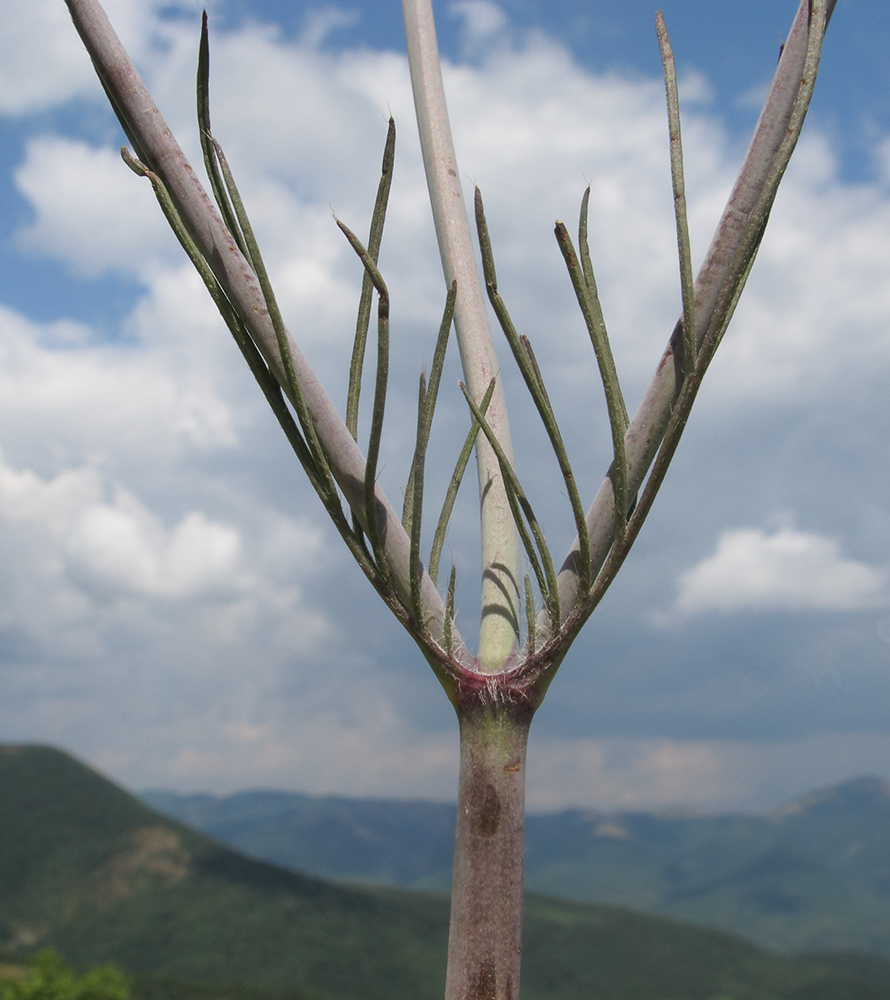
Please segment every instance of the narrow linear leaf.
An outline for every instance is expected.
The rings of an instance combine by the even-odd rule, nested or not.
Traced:
[[[498,286],[495,265],[488,227],[484,212],[484,206],[480,188],[476,185],[474,195],[474,208],[477,233],[480,249],[480,254],[483,267],[483,277],[487,287],[496,291]]]
[[[529,338],[525,335],[520,335],[519,340],[524,358],[528,366],[530,376],[534,378],[548,411],[552,412],[552,405],[538,364]]]
[[[564,481],[572,510],[579,541],[579,586],[584,592],[590,587],[590,557],[589,536],[584,507],[564,442],[553,412],[533,349],[527,337],[521,336],[520,347],[529,372],[528,378],[534,379],[538,384],[541,398],[547,406],[549,420],[541,415]]]
[[[695,371],[696,363],[695,294],[687,211],[677,77],[673,53],[663,14],[660,10],[656,12],[656,26],[664,73],[669,129],[671,169],[681,283],[683,314],[683,341],[686,358],[685,371],[689,373]]]
[[[285,325],[260,251],[246,209],[222,148],[217,140],[211,138],[212,143],[225,185],[244,238],[247,252],[246,256],[252,267],[258,282],[272,323],[288,389],[294,404],[298,419],[306,441],[319,468],[330,482],[330,489],[336,489],[326,456],[318,438],[313,419],[305,400],[296,374]]]
[[[581,588],[586,591],[590,585],[588,533],[584,509],[561,433],[538,365],[528,339],[518,335],[506,306],[498,291],[493,253],[480,188],[475,189],[475,216],[483,266],[483,273],[490,301],[527,388],[532,398],[547,433],[565,483],[583,553],[587,557],[581,559]]]
[[[386,285],[369,252],[345,224],[337,219],[337,224],[360,259],[378,295],[377,352],[377,366],[371,424],[363,484],[367,533],[382,573],[386,576],[385,560],[376,507],[376,480],[387,390],[389,357],[389,295]]]
[[[449,522],[460,486],[480,429],[480,424],[474,418],[457,460],[446,494],[434,536],[430,558],[428,572],[433,582],[437,583],[439,564]],[[487,411],[494,391],[493,381],[489,386],[479,405],[479,409],[484,415]]]
[[[443,625],[443,633],[444,647],[446,652],[449,657],[453,655],[453,629],[455,614],[456,567],[452,564],[447,591],[446,598],[445,613]]]
[[[553,622],[559,622],[559,603],[557,593],[557,582],[554,564],[541,527],[512,467],[485,416],[474,402],[466,387],[461,382],[461,388],[470,407],[497,458],[506,489],[511,511],[521,540],[536,576],[547,608]],[[534,545],[524,523],[527,522],[534,538]]]
[[[425,458],[440,385],[447,345],[453,319],[457,286],[455,281],[449,289],[436,343],[428,386],[419,404],[417,438],[406,490],[405,503],[403,509],[403,524],[410,533],[409,525],[413,520],[413,485],[416,467],[419,462],[425,462]]]
[[[422,570],[420,555],[420,538],[422,522],[422,509],[426,444],[423,439],[424,435],[427,390],[425,374],[421,372],[419,382],[417,428],[415,453],[406,490],[403,524],[410,537],[411,608],[418,625],[422,623],[420,599],[420,585]]]
[[[600,301],[589,249],[588,230],[588,221],[590,190],[589,185],[583,194],[579,218],[579,242],[584,287],[587,293],[586,312],[585,305],[581,306],[601,372],[601,380],[608,385],[607,394],[613,395],[613,406],[627,427],[629,420],[628,413],[620,385]],[[561,228],[571,252],[571,257],[576,260],[573,247],[563,224],[557,223],[556,229],[558,242]],[[565,253],[564,247],[560,242],[560,249]],[[570,272],[574,285],[576,278]]]
[[[625,436],[628,425],[627,413],[617,376],[598,299],[591,294],[591,288],[595,289],[592,267],[589,271],[589,281],[577,256],[570,236],[564,224],[558,221],[555,228],[557,241],[564,258],[596,355],[606,400],[613,446],[614,521],[616,533],[620,536],[625,531],[628,505],[628,480]],[[585,238],[581,245],[585,247],[589,188],[582,201],[579,235]]]
[[[530,577],[526,574],[524,578],[525,601],[527,632],[527,647],[528,655],[532,657],[535,653],[536,641],[536,610],[533,592]]]
[[[425,463],[450,330],[452,325],[457,287],[454,281],[447,294],[445,307],[437,338],[428,387],[423,372],[420,378],[416,442],[406,492],[403,523],[411,538],[411,558],[412,588],[416,588],[419,600],[420,582],[423,568],[420,557]],[[420,614],[419,603],[415,608],[416,617]],[[416,603],[414,599],[412,589],[412,604]]]
[[[354,439],[358,439],[358,417],[362,376],[370,318],[373,281],[366,270],[363,277],[349,377],[346,416],[346,424]],[[394,120],[389,118],[388,128],[381,173],[369,234],[367,251],[375,265],[378,260],[393,173],[396,133]]]
[[[419,378],[418,404],[415,451],[412,460],[412,464],[410,468],[404,496],[402,518],[402,523],[407,533],[411,534],[414,517],[414,485],[418,460],[418,445],[421,439],[425,400],[427,391],[426,374],[424,369]]]
[[[450,286],[446,296],[446,301],[434,351],[429,377],[425,431],[428,437],[430,432],[439,390],[450,333],[453,322],[457,291],[457,283],[455,279]]]
[[[224,222],[243,255],[249,259],[246,244],[220,171],[216,151],[212,137],[209,98],[209,83],[210,65],[208,15],[205,10],[202,14],[202,24],[197,73],[197,114],[199,129],[199,134],[205,167],[214,197]]]

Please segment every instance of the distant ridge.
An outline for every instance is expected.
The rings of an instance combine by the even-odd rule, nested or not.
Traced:
[[[792,952],[855,949],[890,958],[890,784],[873,777],[860,777],[803,795],[767,815],[704,815],[684,810],[605,812],[575,809],[527,818],[526,882],[529,889],[568,899],[628,906],[642,911],[724,929],[771,948]],[[146,792],[143,799],[253,856],[339,882],[447,890],[450,884],[454,807],[426,802],[363,800],[266,791],[249,791],[223,797]]]
[[[788,816],[806,813],[821,815],[843,813],[849,815],[881,809],[890,810],[890,784],[873,776],[860,776],[832,786],[827,786],[813,791],[790,801],[768,815],[769,818],[780,821]]]
[[[248,858],[160,814],[65,753],[48,747],[0,745],[0,942],[10,951],[52,946],[81,964],[115,960],[130,972],[218,982],[241,982],[278,989],[294,986],[344,997],[430,996],[430,969],[441,966],[447,915],[425,904],[415,913],[414,898],[355,892]],[[382,987],[383,980],[398,986],[396,991]]]
[[[38,947],[53,946],[73,963],[115,961],[137,977],[137,1000],[440,1000],[443,991],[448,905],[444,897],[386,890],[362,891],[333,885],[247,858],[161,815],[62,751],[45,747],[0,745],[0,956],[17,961]],[[802,961],[777,957],[722,932],[699,929],[625,910],[531,896],[527,903],[522,1000],[693,1000],[890,1000],[890,964],[859,956],[822,956]]]

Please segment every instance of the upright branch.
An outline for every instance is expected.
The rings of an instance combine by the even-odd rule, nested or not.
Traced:
[[[604,480],[587,513],[591,576],[595,582],[589,592],[580,586],[580,542],[576,539],[559,572],[560,605],[563,618],[561,629],[549,644],[548,655],[557,664],[620,568],[654,500],[683,431],[702,378],[726,330],[757,253],[778,187],[799,137],[813,91],[824,35],[836,0],[801,0],[745,160],[694,286],[694,296],[684,289],[684,316],[679,320],[644,397],[625,434],[627,496],[634,497],[643,490],[616,544],[616,520],[614,470]],[[670,135],[682,281],[685,287],[688,255],[678,118],[674,115],[676,96],[670,49],[662,17],[658,25],[665,67],[670,113]],[[684,333],[685,319],[694,331],[694,338]],[[694,359],[685,357],[694,350]]]
[[[299,436],[298,454],[340,531],[374,585],[419,643],[437,672],[450,667],[446,661],[456,658],[470,667],[474,663],[453,623],[449,627],[451,656],[444,654],[445,603],[426,571],[420,579],[422,621],[412,615],[411,540],[379,484],[372,483],[372,498],[366,496],[367,463],[358,445],[284,324],[274,303],[258,253],[254,254],[225,176],[224,158],[211,136],[206,82],[210,62],[204,34],[199,61],[199,117],[205,158],[210,161],[211,184],[223,212],[211,202],[123,48],[98,0],[65,0],[103,86],[134,151],[132,159],[152,182],[168,217],[190,244],[192,256],[214,288],[214,295],[230,328],[236,324],[244,348],[252,353],[254,373],[259,358],[286,398],[298,418],[288,429],[289,440]],[[377,559],[368,559],[360,537],[350,530],[325,475],[331,476],[365,535],[379,539]]]
[[[454,319],[465,382],[470,396],[477,405],[499,370],[478,274],[445,100],[431,0],[402,0],[411,80],[425,169],[446,284],[458,283]],[[479,662],[484,672],[500,671],[519,642],[520,577],[519,551],[506,488],[495,450],[483,440],[476,444],[481,510],[482,544],[482,610]],[[510,463],[513,459],[505,399],[498,379],[486,418],[496,440]]]

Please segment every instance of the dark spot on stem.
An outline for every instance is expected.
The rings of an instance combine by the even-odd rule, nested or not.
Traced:
[[[475,976],[471,979],[467,995],[467,1000],[496,1000],[497,978],[494,960],[490,955],[483,959]]]
[[[475,793],[472,797],[473,803],[473,823],[474,833],[483,838],[492,838],[497,832],[500,824],[501,814],[501,806],[497,790],[492,783],[479,781],[475,789]]]

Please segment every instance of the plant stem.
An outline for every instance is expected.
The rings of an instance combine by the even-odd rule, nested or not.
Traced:
[[[288,360],[292,365],[300,394],[338,486],[360,522],[365,518],[364,482],[366,462],[364,456],[296,343],[285,333],[288,358],[283,357],[265,297],[255,273],[207,195],[127,55],[98,0],[65,0],[75,25],[91,57],[103,87],[140,161],[160,178],[185,228],[291,403],[297,405],[284,368]],[[376,511],[388,566],[396,592],[407,606],[411,599],[410,539],[379,484],[375,484]],[[436,642],[443,638],[445,605],[432,580],[424,572],[421,583],[425,630]],[[453,622],[449,628],[455,654],[469,663],[470,656]]]
[[[425,169],[446,284],[458,283],[454,319],[465,382],[473,401],[478,405],[492,380],[500,374],[471,238],[468,216],[462,192],[445,99],[431,0],[402,0],[410,71]],[[521,572],[519,546],[496,454],[481,434],[475,443],[481,507],[482,611],[478,660],[485,672],[499,671],[518,644]],[[512,465],[513,457],[505,400],[499,378],[487,412],[487,421]]]
[[[698,362],[690,378],[698,385],[725,331],[756,255],[779,183],[796,144],[814,86],[822,39],[837,0],[801,0],[745,160],[695,283],[695,340]],[[683,358],[684,337],[682,320],[676,328],[625,436],[628,496],[636,496],[662,443],[690,367]],[[611,471],[604,479],[587,512],[591,577],[595,577],[607,559],[615,537],[614,490]],[[559,572],[559,601],[564,620],[579,612],[572,627],[576,632],[594,606],[579,593],[577,562],[580,542],[576,538]],[[694,391],[686,393],[687,411],[696,397]]]
[[[525,765],[527,737],[533,711],[526,703],[492,698],[486,686],[458,706],[461,751],[450,931],[445,1000],[516,1000],[519,990],[524,852]]]

